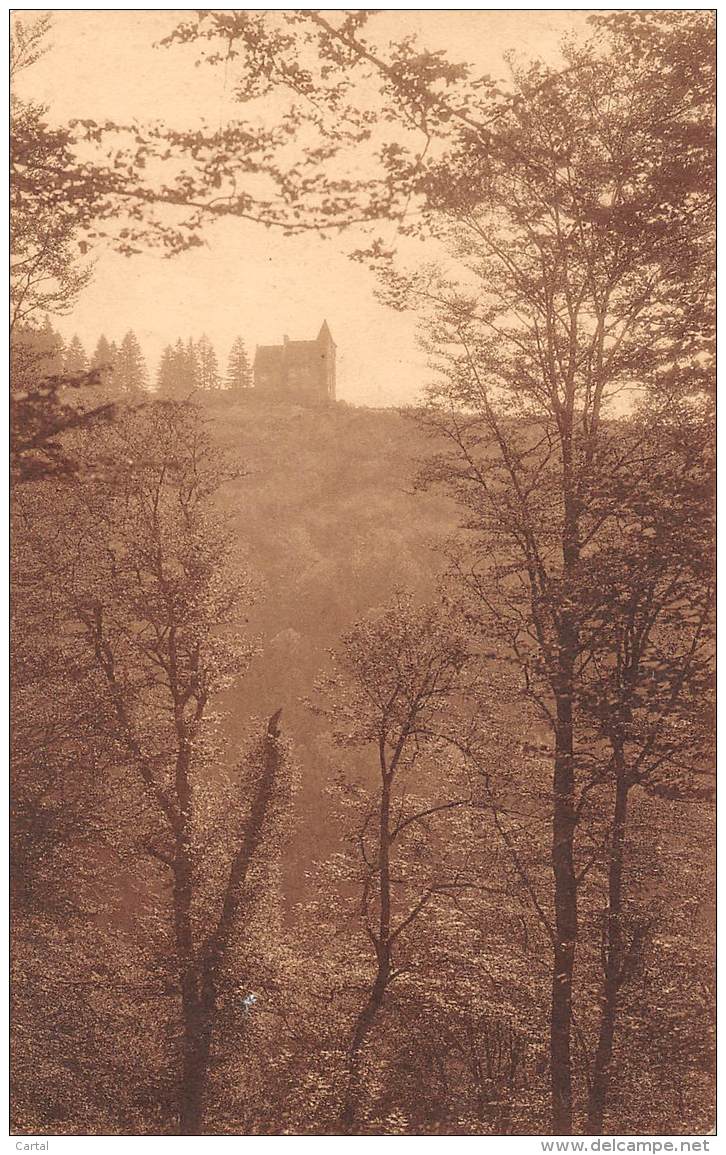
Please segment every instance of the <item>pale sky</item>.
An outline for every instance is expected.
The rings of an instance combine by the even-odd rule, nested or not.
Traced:
[[[385,307],[374,299],[374,275],[345,257],[342,238],[325,241],[309,236],[283,238],[251,223],[228,219],[206,229],[206,245],[169,260],[153,252],[128,259],[104,248],[94,250],[95,276],[71,315],[53,321],[66,339],[76,332],[90,352],[101,332],[117,342],[130,327],[139,336],[153,376],[162,347],[180,337],[208,335],[216,348],[223,371],[233,338],[241,334],[252,356],[256,343],[278,343],[284,332],[294,339],[312,339],[326,318],[338,347],[338,396],[355,404],[393,405],[414,401],[428,376],[423,357],[416,345],[415,320]],[[188,48],[155,48],[153,44],[168,33],[185,13],[170,11],[55,11],[49,53],[23,75],[17,93],[48,104],[50,122],[62,123],[76,116],[117,121],[160,119],[182,127],[203,117],[213,122],[238,114],[225,89],[223,68],[194,68],[195,53]],[[452,59],[466,61],[497,78],[506,75],[505,52],[556,60],[561,36],[586,29],[587,11],[403,11],[378,13],[372,22],[378,43],[416,32],[425,48],[447,49]]]

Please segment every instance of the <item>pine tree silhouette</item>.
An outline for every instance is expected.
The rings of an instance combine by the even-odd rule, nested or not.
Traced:
[[[226,379],[226,388],[234,390],[248,389],[252,387],[252,373],[249,358],[244,344],[241,337],[237,337],[232,346],[229,357]]]

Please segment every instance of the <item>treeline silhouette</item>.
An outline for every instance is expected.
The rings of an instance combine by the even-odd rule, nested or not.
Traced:
[[[242,390],[252,388],[252,366],[242,337],[236,337],[229,352],[225,373],[221,370],[217,352],[205,333],[198,340],[181,338],[164,348],[155,375],[150,374],[147,358],[134,331],[129,329],[118,344],[101,334],[92,352],[88,352],[76,334],[67,343],[46,316],[41,327],[21,326],[16,339],[27,345],[40,359],[45,376],[76,375],[98,370],[104,384],[118,394],[130,396],[148,390],[167,397],[184,397],[196,391]]]

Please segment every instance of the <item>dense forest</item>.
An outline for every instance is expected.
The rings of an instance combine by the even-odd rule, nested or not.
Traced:
[[[12,1128],[17,1134],[438,1135],[695,1133],[714,1126],[713,863],[713,18],[703,12],[595,16],[589,40],[566,45],[563,66],[518,65],[506,91],[406,39],[378,50],[371,13],[189,13],[166,47],[199,46],[211,67],[234,61],[240,102],[286,92],[289,111],[204,134],[104,125],[50,126],[42,106],[13,97],[11,406],[12,540]],[[431,369],[418,403],[405,410],[277,401],[254,390],[245,340],[236,338],[225,370],[206,336],[169,343],[154,376],[134,332],[87,350],[56,330],[93,274],[78,255],[90,244],[192,248],[223,211],[294,230],[372,226],[354,254],[377,271],[384,300],[418,315]],[[439,266],[402,267],[374,233],[381,218],[447,256]],[[49,28],[43,17],[14,24],[13,67],[22,73],[42,55]],[[345,157],[369,148],[382,167],[373,176],[345,173]],[[381,103],[375,116],[356,96],[357,68]],[[305,152],[292,170],[285,149],[304,124]],[[111,135],[114,164],[83,149]],[[173,156],[163,184],[148,187],[146,172]],[[150,215],[167,202],[182,215]]]

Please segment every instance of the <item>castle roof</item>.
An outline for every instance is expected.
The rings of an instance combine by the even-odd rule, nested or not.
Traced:
[[[260,368],[271,371],[278,369],[282,364],[284,358],[288,356],[294,356],[306,355],[319,349],[320,344],[326,344],[336,347],[326,320],[325,319],[317,336],[313,341],[295,340],[290,340],[286,337],[282,345],[257,346],[255,362]]]

